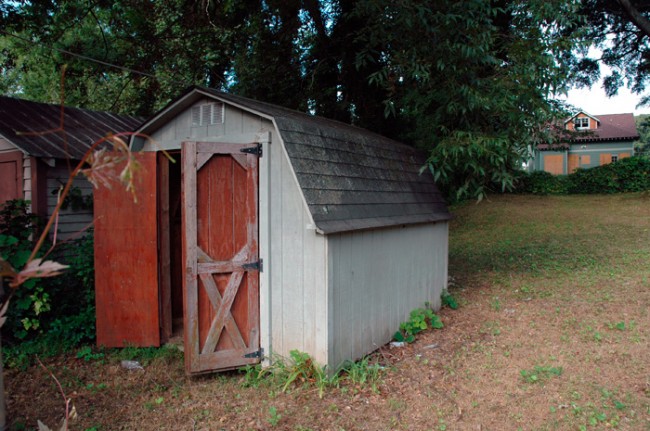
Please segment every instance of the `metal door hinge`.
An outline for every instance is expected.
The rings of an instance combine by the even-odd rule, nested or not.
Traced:
[[[249,147],[241,149],[240,152],[250,154],[257,155],[258,157],[262,157],[263,153],[262,146],[262,144],[260,143],[253,147]]]
[[[253,352],[243,355],[244,358],[262,358],[264,353],[263,348],[262,348],[257,351]]]
[[[258,260],[259,261],[243,264],[242,267],[245,270],[258,270],[259,272],[263,272],[263,261],[262,259]]]

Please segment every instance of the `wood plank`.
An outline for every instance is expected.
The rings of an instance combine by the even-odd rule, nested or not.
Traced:
[[[203,282],[211,302],[216,309],[221,308],[222,298],[211,274],[200,274],[200,277]],[[226,316],[225,325],[227,332],[236,348],[244,349],[247,348],[235,321],[230,312],[228,312]]]
[[[94,196],[95,220],[95,245],[97,336],[98,345],[110,347],[121,347],[126,345],[143,346],[156,346],[160,344],[158,274],[158,233],[156,223],[137,223],[137,220],[157,220],[156,198],[157,186],[155,153],[141,153],[136,156],[142,167],[136,178],[136,185],[139,201],[135,204],[130,193],[118,186],[109,189],[102,187],[96,190]]]
[[[24,198],[23,193],[23,155],[21,151],[14,151],[0,154],[0,204],[1,204],[8,200],[19,199]]]
[[[221,371],[235,369],[248,364],[255,364],[260,362],[259,358],[245,358],[244,355],[257,352],[257,349],[246,349],[244,350],[232,350],[207,353],[201,356],[198,368],[199,372],[208,372],[216,370],[223,370]]]
[[[241,149],[249,147],[256,145],[256,143],[243,144],[239,143],[211,142],[197,142],[197,153],[222,154],[228,154],[239,153]]]
[[[159,153],[157,157],[158,161],[158,191],[159,207],[158,214],[160,262],[159,269],[160,291],[160,320],[162,343],[171,338],[173,326],[172,311],[171,274],[170,223],[169,188],[169,162],[163,153]]]
[[[213,320],[206,338],[202,353],[211,352],[216,348],[218,342],[225,324],[228,315],[230,315],[230,310],[240,287],[244,273],[243,271],[232,272],[229,282],[221,299],[221,303]]]
[[[182,147],[182,190],[183,214],[182,212],[184,271],[183,277],[184,305],[184,338],[185,366],[188,373],[199,369],[199,352],[198,302],[197,257],[197,214],[196,201],[197,191],[196,186],[197,182],[196,175],[196,143],[186,141]]]
[[[258,167],[259,159],[257,155],[247,155],[249,166],[247,173],[247,186],[246,190],[247,194],[246,205],[248,217],[246,223],[248,256],[250,261],[259,260],[259,224],[258,215],[259,193],[259,169]],[[260,304],[259,271],[248,271],[246,276],[247,286],[247,301],[248,308],[247,312],[248,320],[248,343],[250,348],[254,350],[259,350],[260,334]]]
[[[200,170],[210,159],[213,155],[212,153],[200,153],[198,154],[197,155],[197,170]]]
[[[192,362],[187,372],[193,373],[209,371],[205,367],[205,358],[222,358],[225,363],[211,359],[210,368],[221,369],[259,362],[259,358],[242,358],[245,353],[255,351],[259,348],[259,302],[258,271],[241,269],[243,265],[257,260],[257,156],[240,153],[239,149],[250,145],[230,145],[200,142],[196,144],[196,162],[194,166],[196,170],[196,211],[190,215],[196,219],[196,239],[194,245],[187,244],[195,251],[195,273],[198,277],[196,300],[196,321],[194,325],[198,332],[198,338],[194,340],[198,348],[198,362]]]

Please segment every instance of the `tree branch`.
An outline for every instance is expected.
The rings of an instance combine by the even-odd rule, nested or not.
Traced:
[[[632,4],[630,0],[617,0],[618,2],[628,15],[636,27],[640,29],[646,36],[650,37],[650,21],[644,16]]]

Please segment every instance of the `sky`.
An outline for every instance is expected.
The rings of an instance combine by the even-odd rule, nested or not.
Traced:
[[[568,92],[568,97],[562,98],[575,106],[579,107],[591,115],[627,113],[632,112],[636,115],[645,114],[650,114],[650,107],[635,108],[641,97],[633,94],[626,88],[620,88],[617,96],[610,98],[607,97],[600,84],[596,84],[590,88],[574,89]]]

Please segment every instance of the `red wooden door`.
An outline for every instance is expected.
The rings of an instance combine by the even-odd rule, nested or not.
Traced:
[[[157,207],[156,153],[150,152],[136,155],[142,167],[137,173],[136,184],[137,203],[133,201],[133,196],[120,185],[114,185],[111,189],[102,186],[94,190],[94,195],[96,318],[97,344],[105,347],[142,346],[158,346],[160,342],[158,276]]]
[[[18,151],[5,154],[0,154],[0,205],[9,200],[19,199],[23,197],[22,188],[22,171],[23,167],[22,164],[23,154]]]
[[[257,213],[258,155],[240,151],[253,145],[184,142],[182,151],[183,171],[183,193],[184,313],[184,332],[186,370],[189,374],[228,369],[259,362],[259,270],[255,266],[258,261],[258,232]]]

